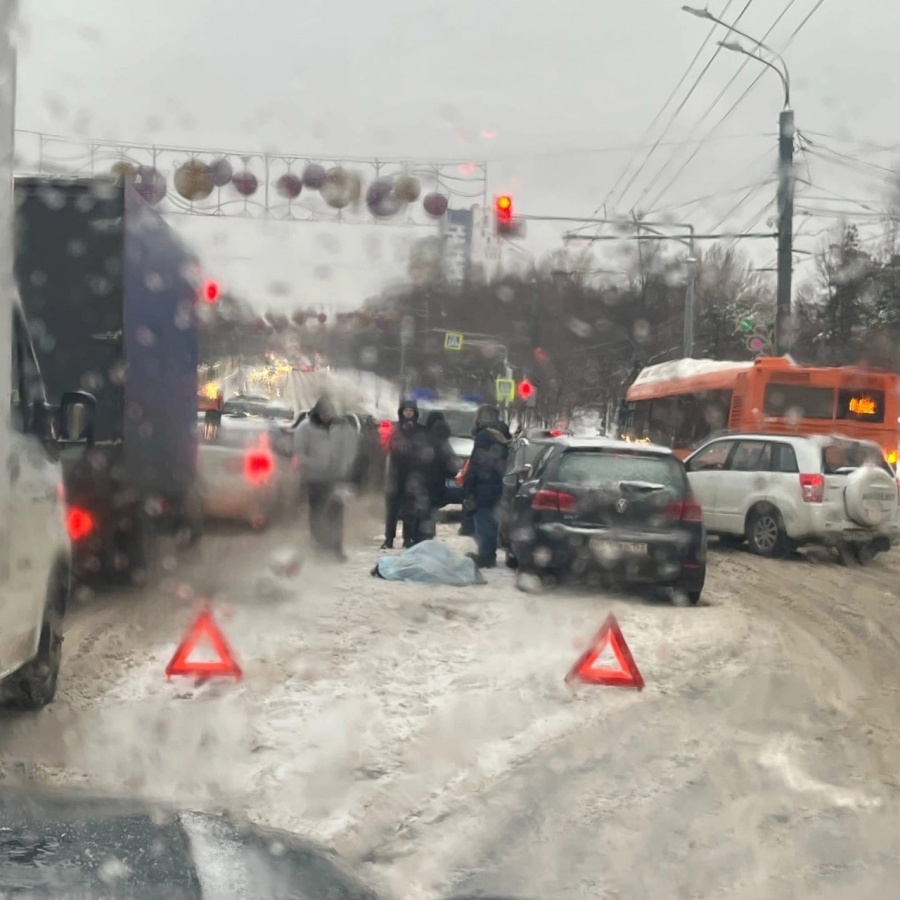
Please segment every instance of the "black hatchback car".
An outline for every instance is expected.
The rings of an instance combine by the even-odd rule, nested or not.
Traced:
[[[513,497],[506,507],[503,528],[519,571],[562,579],[569,575],[584,576],[611,585],[649,583],[676,590],[692,604],[698,603],[705,582],[707,537],[700,507],[692,494],[683,463],[666,447],[598,438],[561,437],[546,443],[530,465],[505,475],[505,485]]]

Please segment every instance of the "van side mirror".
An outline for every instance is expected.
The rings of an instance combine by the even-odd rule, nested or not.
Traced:
[[[96,411],[96,398],[90,393],[79,391],[65,392],[61,397],[57,417],[57,440],[63,444],[83,444],[87,446],[93,446]]]

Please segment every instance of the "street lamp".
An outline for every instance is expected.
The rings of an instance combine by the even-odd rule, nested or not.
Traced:
[[[776,311],[776,354],[785,354],[789,348],[789,326],[792,310],[792,242],[794,183],[793,168],[794,114],[790,107],[790,75],[786,64],[781,55],[755,38],[739,30],[711,14],[707,9],[701,10],[683,5],[682,10],[700,18],[711,21],[754,43],[756,47],[770,53],[780,61],[782,69],[736,42],[719,41],[719,47],[751,57],[777,73],[784,87],[784,105],[779,117],[779,180],[777,197],[778,213],[777,244],[777,288]]]

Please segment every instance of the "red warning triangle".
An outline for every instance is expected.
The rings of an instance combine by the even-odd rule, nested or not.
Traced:
[[[589,684],[611,686],[632,687],[642,691],[644,682],[614,615],[609,615],[601,627],[590,647],[576,662],[565,678],[566,682],[576,679]],[[611,649],[619,668],[613,668],[600,664],[600,659],[607,647]]]
[[[227,641],[215,621],[210,610],[206,609],[197,618],[176,650],[165,671],[168,679],[174,675],[193,676],[208,678],[215,676],[233,677],[240,682],[242,676],[242,672]],[[216,658],[214,661],[192,660],[191,656],[205,643],[210,646]]]

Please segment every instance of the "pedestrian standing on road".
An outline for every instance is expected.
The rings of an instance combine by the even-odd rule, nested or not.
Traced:
[[[420,450],[421,438],[424,427],[418,423],[419,413],[417,403],[411,399],[402,402],[398,410],[398,420],[394,427],[390,441],[387,484],[385,490],[386,520],[384,541],[380,549],[393,549],[398,521],[403,520],[403,547],[413,546],[413,524],[412,519],[415,475],[418,468],[417,455]]]
[[[450,443],[451,430],[443,413],[439,411],[431,411],[427,416],[425,426],[425,439],[422,457],[424,474],[425,500],[427,506],[416,520],[414,541],[433,539],[436,534],[436,528],[439,511],[445,504],[447,479],[455,477],[459,470],[459,460],[455,454]]]
[[[468,554],[480,568],[489,568],[496,565],[499,524],[495,513],[502,496],[503,480],[507,462],[511,437],[507,425],[500,420],[499,409],[490,405],[482,405],[476,415],[474,433],[474,446],[464,485],[464,508],[474,512],[475,535],[478,553]]]
[[[307,417],[296,429],[295,447],[301,461],[301,474],[309,507],[310,532],[314,543],[321,549],[342,561],[346,559],[343,548],[344,528],[344,505],[348,491],[347,485],[357,450],[357,435],[351,425],[337,417],[335,407],[328,398],[323,396],[317,402]]]

